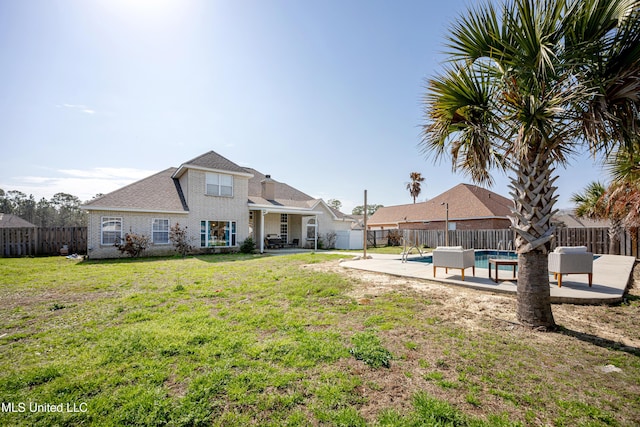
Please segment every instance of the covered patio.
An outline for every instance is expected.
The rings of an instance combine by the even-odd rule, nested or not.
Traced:
[[[262,205],[250,204],[250,234],[256,242],[257,247],[262,254],[267,250],[278,250],[296,248],[300,249],[304,248],[318,250],[318,216],[323,214],[322,211],[310,209],[284,206]]]

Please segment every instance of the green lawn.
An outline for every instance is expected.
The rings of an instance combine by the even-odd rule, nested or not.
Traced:
[[[196,257],[78,262],[61,257],[43,258],[0,259],[0,425],[96,425],[191,426],[298,425],[383,426],[606,425],[637,425],[640,421],[640,359],[637,349],[595,343],[570,334],[510,333],[489,323],[485,329],[471,330],[445,319],[450,312],[445,301],[401,290],[360,301],[346,295],[361,282],[345,275],[320,271],[311,265],[339,259],[340,255],[307,254],[284,256],[216,255]],[[639,314],[636,298],[627,305],[611,308],[623,312],[613,320]],[[604,374],[591,367],[612,363],[623,372]],[[548,337],[556,337],[566,344],[549,346]]]

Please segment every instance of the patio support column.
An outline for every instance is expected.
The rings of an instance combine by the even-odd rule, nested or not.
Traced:
[[[314,251],[317,251],[318,235],[318,217],[316,214],[314,217],[315,224],[314,231]]]
[[[264,253],[264,218],[266,214],[266,210],[260,210],[260,254]]]

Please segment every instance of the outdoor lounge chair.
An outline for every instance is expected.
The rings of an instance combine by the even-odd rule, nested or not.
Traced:
[[[452,247],[443,247],[438,247],[432,252],[433,272],[435,278],[437,267],[444,267],[447,274],[449,268],[460,269],[463,282],[466,268],[472,267],[473,274],[475,277],[475,255],[473,249],[464,250],[461,246]]]
[[[297,239],[293,239],[291,243],[288,244],[289,247],[291,247],[295,248],[299,247],[299,239],[295,238]]]
[[[588,279],[589,287],[592,287],[593,265],[593,253],[587,251],[587,247],[583,246],[572,247],[558,246],[553,252],[549,254],[548,261],[548,268],[549,272],[554,274],[554,278],[558,280],[558,287],[562,287],[562,274],[588,274]]]

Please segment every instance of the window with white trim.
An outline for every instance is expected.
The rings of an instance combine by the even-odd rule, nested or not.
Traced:
[[[152,242],[155,244],[169,244],[169,219],[156,219],[158,218],[152,220]]]
[[[122,224],[123,222],[122,217],[101,217],[101,245],[113,245],[122,238]]]
[[[205,194],[214,196],[233,197],[233,177],[232,175],[216,173],[206,173],[206,183]]]
[[[316,220],[312,218],[308,220],[306,227],[306,238],[309,239],[314,240],[316,236],[316,231],[317,227]]]
[[[236,246],[236,221],[201,221],[201,247],[227,247]]]

